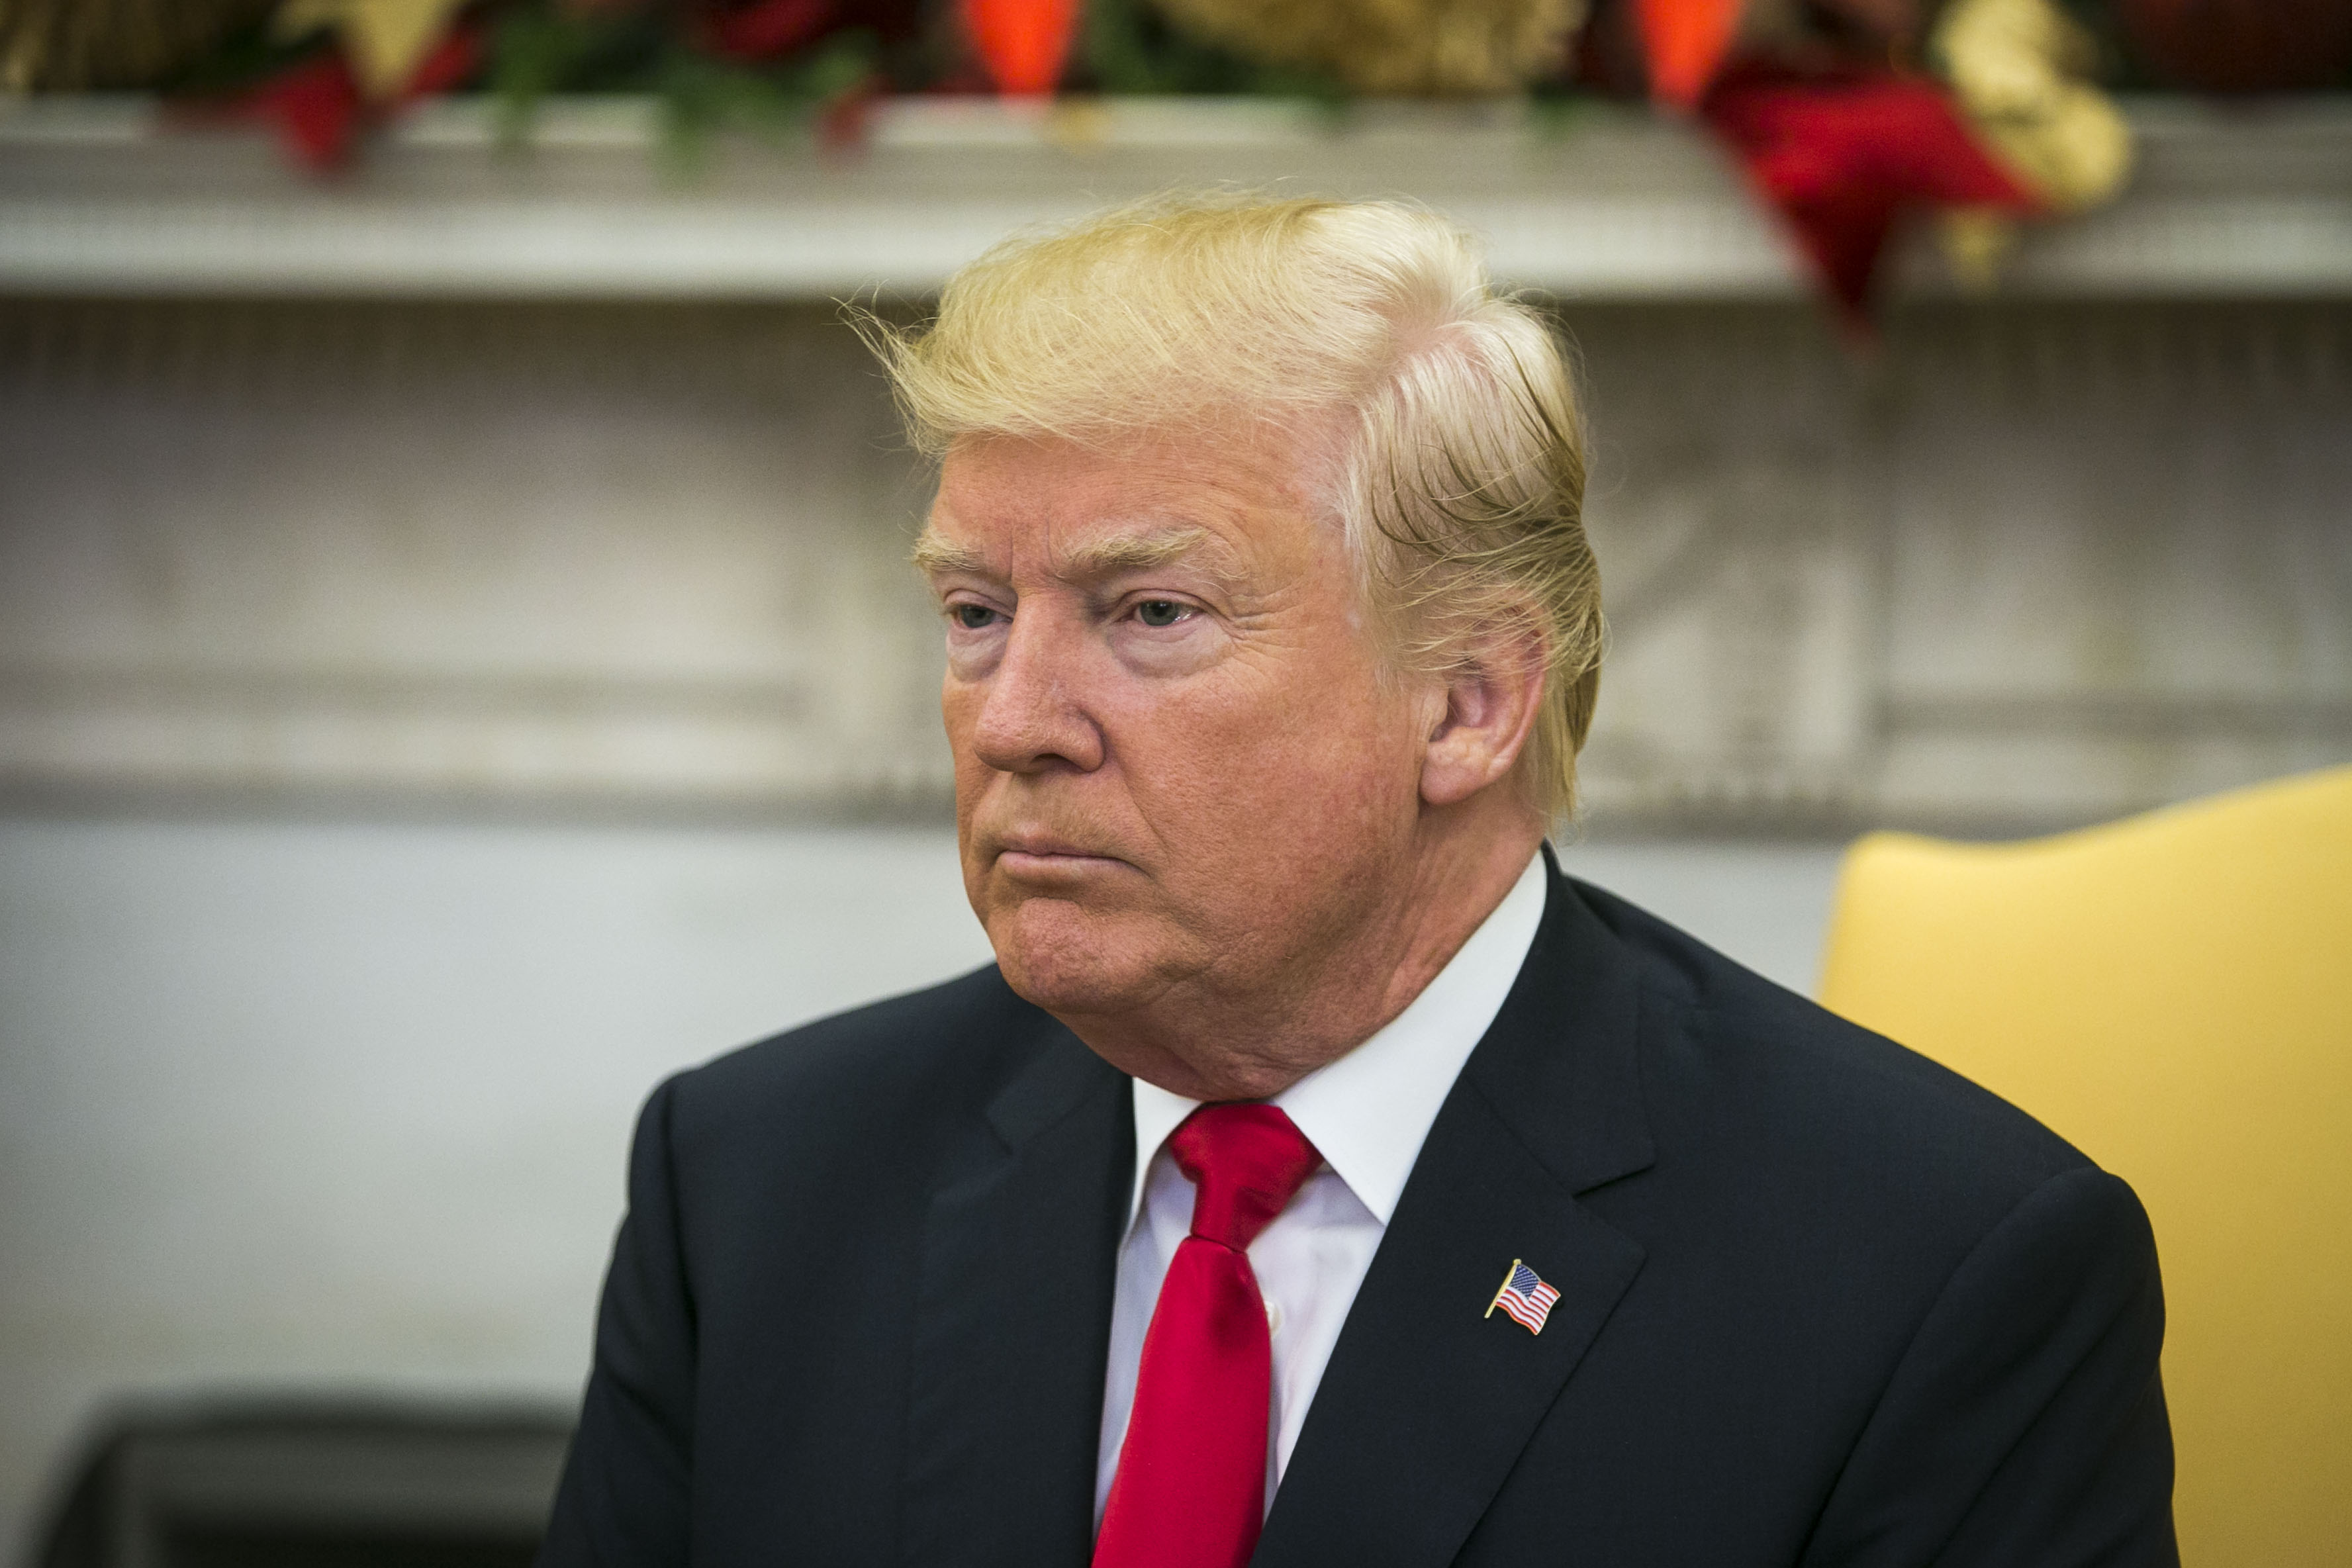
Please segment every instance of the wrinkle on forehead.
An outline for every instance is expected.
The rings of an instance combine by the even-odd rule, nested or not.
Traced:
[[[1313,421],[1293,425],[1261,419],[1191,431],[1139,433],[1115,454],[1077,442],[976,435],[958,441],[948,455],[930,518],[912,553],[913,565],[936,580],[953,575],[994,580],[1013,568],[1004,549],[1040,549],[1046,573],[1067,583],[1093,582],[1181,561],[1231,585],[1249,577],[1262,517],[1284,511],[1320,520],[1328,505],[1301,472],[1320,473],[1329,432]],[[1002,504],[1009,474],[1026,482],[1023,523],[1007,531],[1003,517],[961,516],[952,476],[961,463],[982,482],[979,494],[961,498],[987,511]]]

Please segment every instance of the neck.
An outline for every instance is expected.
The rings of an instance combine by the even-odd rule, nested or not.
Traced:
[[[1231,988],[1206,981],[1177,988],[1145,1008],[1116,1014],[1058,1014],[1064,1023],[1113,1065],[1181,1096],[1202,1101],[1265,1100],[1352,1050],[1402,1013],[1440,973],[1509,892],[1543,839],[1543,823],[1531,813],[1516,809],[1481,812],[1436,812],[1425,816],[1402,862],[1361,915],[1343,923],[1336,936],[1257,984]]]

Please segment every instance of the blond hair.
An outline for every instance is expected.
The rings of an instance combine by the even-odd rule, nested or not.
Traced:
[[[1049,437],[1097,444],[1132,434],[1212,429],[1238,418],[1300,431],[1336,417],[1340,438],[1320,488],[1349,539],[1386,643],[1401,668],[1434,673],[1462,665],[1479,632],[1533,621],[1545,644],[1545,696],[1518,771],[1532,805],[1556,819],[1574,808],[1575,758],[1589,731],[1604,643],[1598,571],[1580,521],[1585,467],[1580,423],[1562,346],[1542,313],[1494,287],[1470,235],[1433,213],[1402,203],[1276,200],[1217,193],[1164,196],[1001,245],[951,277],[929,324],[905,329],[863,316],[860,327],[884,361],[915,444],[935,455],[967,436]]]

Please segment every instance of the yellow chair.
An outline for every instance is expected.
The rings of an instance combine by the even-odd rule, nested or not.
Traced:
[[[1832,1009],[1918,1050],[2019,1104],[2135,1187],[2152,1217],[2169,1309],[2164,1371],[2179,1458],[2175,1519],[2189,1568],[2342,1568],[2352,1563],[2352,767],[2239,791],[2081,832],[2011,844],[1969,845],[1881,832],[1863,839],[1846,857],[1825,956],[1822,1000]]]

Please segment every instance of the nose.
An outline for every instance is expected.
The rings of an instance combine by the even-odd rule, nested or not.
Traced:
[[[1025,605],[1014,614],[1003,654],[984,678],[971,738],[976,757],[992,769],[1018,774],[1047,772],[1060,766],[1088,773],[1100,766],[1106,754],[1102,735],[1083,701],[1084,633],[1041,604]]]

